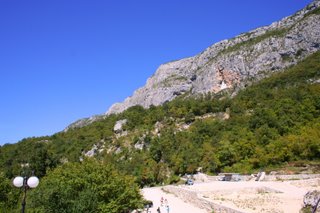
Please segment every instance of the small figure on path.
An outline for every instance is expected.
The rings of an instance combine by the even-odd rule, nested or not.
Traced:
[[[169,206],[170,205],[166,205],[166,207],[167,213],[169,213],[169,209],[170,211]]]
[[[167,207],[168,204],[168,200],[166,198],[164,202]]]
[[[160,208],[159,206],[157,209],[157,212],[160,213],[161,213]]]
[[[161,206],[163,206],[163,200],[164,202],[163,197],[161,197],[160,202],[161,202]]]

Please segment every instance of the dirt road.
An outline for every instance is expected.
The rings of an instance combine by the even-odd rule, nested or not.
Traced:
[[[188,203],[186,203],[180,199],[171,194],[166,193],[161,190],[161,187],[154,187],[152,188],[144,188],[142,191],[145,198],[145,199],[154,201],[153,202],[153,208],[150,208],[149,211],[151,213],[158,213],[157,210],[158,206],[160,208],[161,212],[162,213],[206,213],[208,212],[204,210],[196,207]],[[165,199],[167,199],[167,203],[169,206],[169,212],[168,211],[167,212]],[[161,197],[163,197],[163,204],[161,207]]]
[[[146,188],[142,190],[144,197],[149,200],[152,200],[154,205],[149,212],[154,213],[158,213],[156,208],[160,207],[162,213],[168,213],[164,201],[162,207],[160,202],[161,198],[167,199],[169,207],[169,213],[203,213],[210,212],[195,206],[191,203],[195,203],[199,204],[198,200],[193,200],[192,196],[195,192],[200,199],[215,205],[221,206],[242,212],[255,213],[281,212],[288,213],[298,213],[303,205],[303,196],[309,191],[316,190],[320,190],[320,178],[311,178],[304,180],[272,181],[264,181],[260,182],[254,181],[241,181],[237,182],[221,181],[213,181],[197,183],[191,186],[182,185],[176,186],[164,186],[163,188],[172,193],[165,193],[162,189],[162,187]],[[180,198],[176,197],[175,194],[180,197],[182,197],[189,202],[187,203]],[[209,210],[213,206],[209,206]]]

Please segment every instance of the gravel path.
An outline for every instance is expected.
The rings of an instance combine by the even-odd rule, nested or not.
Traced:
[[[160,207],[161,213],[168,213],[168,212],[165,206],[165,202],[163,202],[164,204],[161,208],[161,198],[162,196],[164,200],[167,199],[169,207],[169,213],[206,213],[208,212],[204,210],[196,207],[188,203],[186,203],[172,194],[166,193],[161,190],[161,187],[154,187],[152,188],[144,188],[142,191],[144,197],[148,200],[152,200],[153,202],[153,208],[150,208],[149,211],[151,213],[158,213],[156,208]]]

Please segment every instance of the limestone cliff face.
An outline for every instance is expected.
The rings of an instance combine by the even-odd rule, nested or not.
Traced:
[[[198,94],[211,92],[216,93],[222,90],[229,88],[236,91],[244,87],[246,82],[253,79],[258,80],[273,72],[279,71],[291,65],[295,64],[300,60],[320,49],[320,0],[316,0],[302,10],[291,16],[283,19],[268,26],[262,27],[228,40],[224,40],[211,46],[201,53],[195,56],[164,64],[159,67],[153,76],[148,79],[145,86],[136,90],[132,96],[127,98],[121,103],[117,103],[110,107],[106,114],[119,113],[134,105],[140,105],[146,108],[152,105],[160,105],[167,101],[172,100],[178,96],[186,93],[191,94]]]

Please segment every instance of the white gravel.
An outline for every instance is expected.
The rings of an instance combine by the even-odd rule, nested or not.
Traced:
[[[155,187],[151,188],[144,188],[142,191],[144,197],[148,200],[152,200],[153,202],[153,208],[150,208],[149,211],[151,213],[157,213],[157,208],[160,207],[161,211],[161,213],[168,213],[166,208],[164,204],[161,208],[161,197],[163,197],[163,199],[167,199],[169,207],[169,213],[206,213],[208,212],[204,210],[196,207],[188,203],[186,203],[180,199],[173,195],[165,192],[161,190],[161,187]]]
[[[245,212],[252,213],[267,213],[271,212],[292,213],[298,213],[302,207],[303,203],[303,198],[306,193],[311,190],[320,190],[320,178],[314,178],[316,179],[285,181],[269,181],[265,182],[247,181],[234,182],[216,181],[212,181],[204,183],[196,183],[191,186],[172,186],[177,188],[176,193],[179,193],[181,189],[198,193],[203,196],[205,195],[205,199],[218,204]],[[161,213],[168,213],[165,207],[160,205],[160,201],[161,197],[168,200],[168,202],[170,209],[169,213],[212,213],[202,209],[201,209],[193,205],[190,197],[188,204],[173,194],[164,192],[160,187],[154,187],[152,188],[144,188],[142,191],[144,197],[149,200],[152,200],[154,205],[151,209],[150,213],[158,213],[156,208],[161,207]]]

